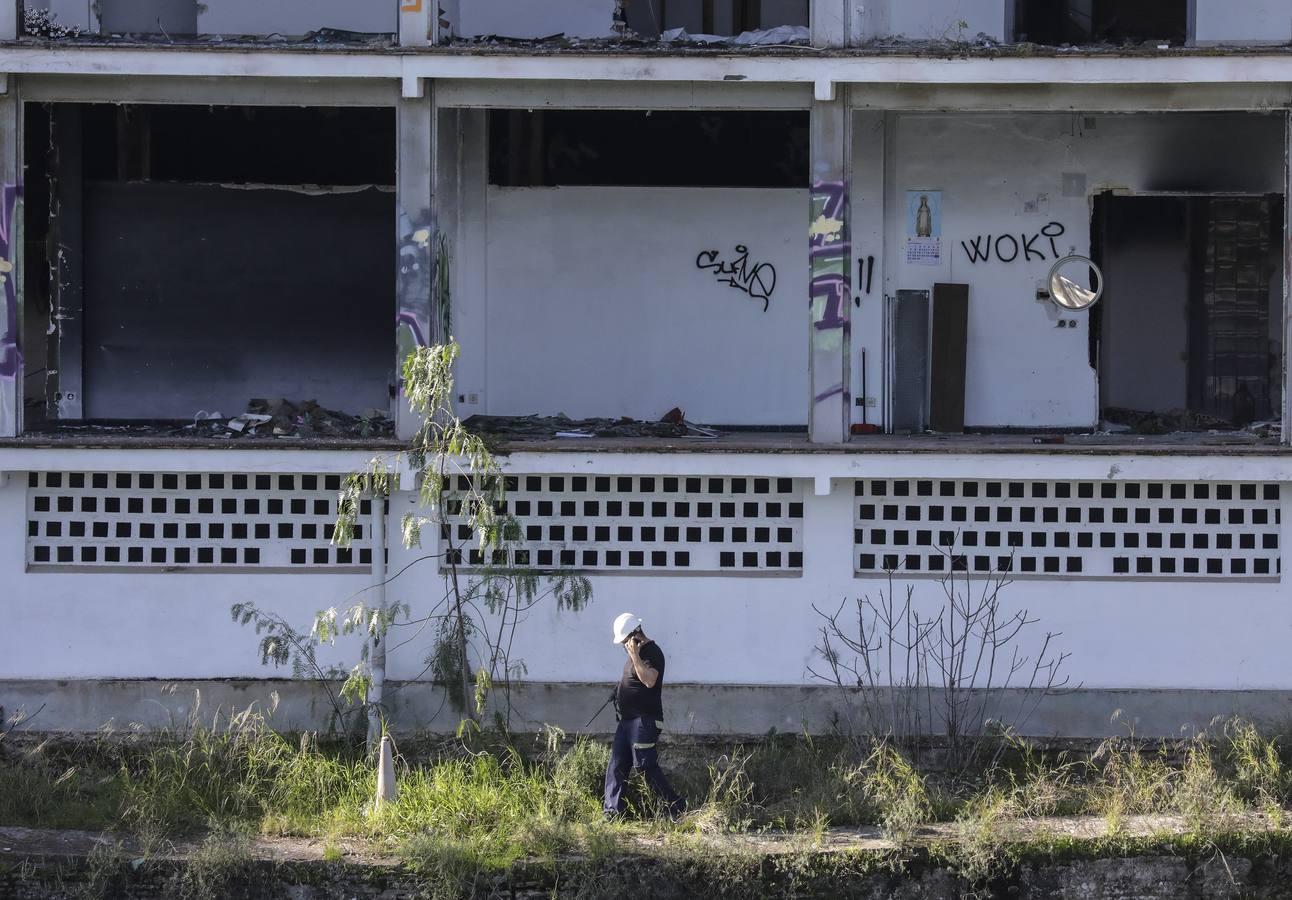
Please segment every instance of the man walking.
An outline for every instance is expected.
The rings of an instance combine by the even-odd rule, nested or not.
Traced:
[[[662,692],[665,658],[658,644],[644,635],[641,619],[630,613],[623,613],[614,621],[613,642],[625,646],[628,658],[615,694],[616,706],[620,720],[615,734],[605,778],[604,810],[608,818],[618,817],[624,810],[623,789],[631,768],[641,769],[649,788],[667,804],[670,816],[675,819],[685,812],[686,802],[671,787],[658,764],[657,741],[663,725]]]

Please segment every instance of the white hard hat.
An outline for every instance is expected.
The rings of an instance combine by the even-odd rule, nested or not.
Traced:
[[[614,633],[613,642],[617,644],[623,644],[632,633],[642,625],[642,620],[631,612],[626,612],[619,615],[614,622]]]

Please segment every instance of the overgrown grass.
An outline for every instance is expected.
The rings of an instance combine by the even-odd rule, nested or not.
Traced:
[[[362,750],[276,733],[265,716],[246,711],[210,727],[188,726],[160,736],[105,736],[75,744],[44,744],[21,749],[0,742],[0,824],[116,830],[140,839],[148,853],[185,834],[215,833],[202,847],[188,895],[210,895],[245,856],[245,836],[256,833],[321,837],[334,860],[343,837],[401,854],[443,896],[459,895],[525,857],[550,862],[573,855],[592,861],[614,856],[645,829],[683,849],[717,832],[794,831],[804,848],[819,846],[830,826],[874,826],[898,848],[927,843],[932,823],[953,823],[938,834],[954,838],[944,855],[968,881],[989,881],[1016,851],[1019,823],[1051,816],[1102,815],[1108,840],[1124,839],[1132,815],[1173,815],[1198,839],[1233,833],[1255,812],[1279,828],[1292,795],[1292,777],[1279,742],[1245,722],[1228,722],[1214,736],[1151,744],[1128,737],[1105,741],[1094,754],[1046,753],[1034,744],[1007,736],[999,763],[970,782],[945,780],[936,769],[920,766],[920,748],[901,748],[891,743],[776,734],[707,760],[666,753],[675,782],[691,800],[695,811],[678,824],[651,821],[657,810],[638,787],[627,823],[602,822],[600,792],[608,752],[604,742],[550,731],[536,743],[520,744],[507,735],[482,736],[413,764],[397,759],[399,797],[374,812],[375,772]]]

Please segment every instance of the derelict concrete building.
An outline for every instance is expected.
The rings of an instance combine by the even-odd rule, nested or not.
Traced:
[[[1281,579],[1282,511],[1292,500],[1287,415],[1289,109],[1292,105],[1292,0],[1179,0],[1169,3],[1002,0],[439,0],[257,4],[241,0],[9,3],[0,9],[0,258],[0,702],[8,713],[42,706],[45,728],[93,729],[109,718],[158,725],[183,712],[197,686],[209,705],[244,705],[278,691],[284,726],[319,724],[311,686],[261,666],[251,634],[229,620],[230,604],[249,600],[300,621],[371,586],[375,561],[399,572],[417,555],[368,526],[349,549],[330,543],[341,477],[398,448],[416,426],[398,393],[398,362],[412,346],[453,337],[462,345],[455,400],[500,446],[530,565],[586,572],[595,600],[583,614],[536,614],[522,634],[521,718],[579,726],[623,661],[606,636],[617,611],[635,610],[670,652],[670,728],[745,732],[830,725],[835,695],[812,676],[823,609],[894,583],[936,603],[939,578],[1011,570],[1006,604],[1030,611],[1066,652],[1071,691],[1046,701],[1028,731],[1099,735],[1117,708],[1153,734],[1235,711],[1272,719],[1292,713],[1292,603]],[[1098,264],[1104,296],[1084,310],[1055,303],[1051,270],[1072,255]],[[449,724],[436,691],[412,687],[391,710],[401,728]],[[430,565],[389,583],[390,594],[413,605],[443,575]],[[389,678],[414,682],[427,672],[421,656],[391,654]],[[386,534],[416,499],[403,471]],[[675,408],[703,428],[659,420]]]

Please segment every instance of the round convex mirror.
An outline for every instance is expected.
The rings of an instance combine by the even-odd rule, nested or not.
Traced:
[[[1051,269],[1049,277],[1050,299],[1063,310],[1077,311],[1089,308],[1102,296],[1104,286],[1102,272],[1089,258],[1077,255],[1071,255],[1057,261]]]

